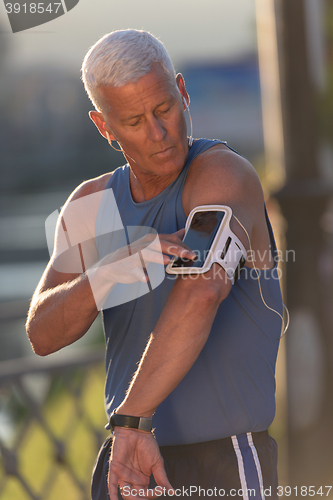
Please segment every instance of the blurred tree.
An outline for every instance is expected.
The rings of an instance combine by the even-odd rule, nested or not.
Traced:
[[[326,54],[327,64],[327,79],[325,92],[319,96],[320,122],[321,134],[324,139],[333,146],[333,0],[326,0],[325,21]]]

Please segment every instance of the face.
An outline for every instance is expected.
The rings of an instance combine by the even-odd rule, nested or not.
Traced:
[[[153,71],[141,78],[135,83],[131,83],[116,88],[107,86],[100,89],[100,100],[104,113],[91,112],[91,117],[104,137],[108,131],[111,140],[116,140],[120,144],[135,175],[142,182],[161,182],[168,185],[178,175],[185,163],[188,152],[187,133],[181,92],[188,98],[183,81],[177,78],[180,91],[168,81],[162,69],[158,65]]]

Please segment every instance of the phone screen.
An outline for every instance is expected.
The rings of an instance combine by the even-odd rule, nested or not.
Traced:
[[[215,237],[221,222],[225,214],[223,211],[202,211],[195,213],[192,219],[190,227],[185,236],[183,242],[192,250],[197,254],[197,259],[193,261],[194,260],[185,259],[177,257],[170,268],[189,267],[202,267],[205,261],[213,241]]]

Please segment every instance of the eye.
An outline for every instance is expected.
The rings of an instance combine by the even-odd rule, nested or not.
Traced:
[[[138,120],[135,122],[128,125],[132,127],[133,127],[137,126],[140,122],[140,120]]]
[[[169,105],[167,108],[161,109],[159,111],[160,114],[165,114],[169,112],[171,108]]]
[[[157,108],[156,112],[159,114],[167,114],[171,109],[173,105],[173,103],[169,101],[162,104]]]

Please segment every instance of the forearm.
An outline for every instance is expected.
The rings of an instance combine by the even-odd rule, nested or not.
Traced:
[[[172,391],[179,383],[191,368],[205,344],[209,335],[221,298],[217,290],[212,287],[202,293],[200,288],[193,284],[192,290],[189,286],[175,286],[170,296],[151,337],[134,378],[129,389],[127,396],[119,409],[119,413],[142,416],[151,416],[157,407]]]
[[[41,292],[36,291],[32,301],[28,316],[26,327],[29,338],[35,352],[40,355],[46,355],[56,351],[74,342],[84,335],[96,317],[98,313],[88,278],[84,273],[74,280],[61,284],[53,288],[45,290]]]
[[[45,275],[42,279],[33,297],[26,326],[28,336],[36,353],[42,355],[46,355],[56,351],[74,342],[84,335],[102,308],[108,295],[117,282],[130,283],[139,280],[146,282],[146,278],[142,268],[140,259],[136,256],[128,257],[128,252],[126,248],[108,255],[93,265],[85,272],[79,276],[62,274],[52,268],[54,263],[50,263]],[[136,267],[139,262],[140,268]]]

